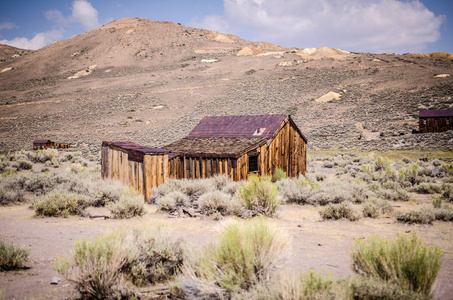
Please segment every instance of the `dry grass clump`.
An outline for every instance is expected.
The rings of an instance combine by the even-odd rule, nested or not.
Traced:
[[[228,298],[234,293],[249,289],[256,285],[269,279],[272,273],[282,261],[284,253],[288,250],[289,244],[288,236],[269,224],[262,218],[246,222],[232,221],[226,225],[220,235],[218,243],[211,245],[205,249],[199,258],[184,267],[183,274],[179,280],[181,289],[188,299],[207,299],[211,297],[218,299]]]
[[[300,176],[299,179],[291,178],[286,179],[277,181],[276,183],[278,187],[279,193],[284,203],[291,203],[304,204],[308,203],[308,199],[310,195],[312,189],[309,181],[304,178],[306,177]]]
[[[280,200],[278,196],[278,189],[277,185],[271,182],[270,178],[265,178],[267,177],[260,178],[252,174],[244,185],[240,186],[238,190],[238,194],[240,198],[244,203],[246,209],[250,211],[252,215],[259,215],[261,214],[269,216],[273,215],[280,204]]]
[[[215,191],[206,193],[200,196],[198,201],[198,205],[201,212],[206,215],[210,216],[217,216],[219,213],[221,216],[232,215],[237,215],[242,207],[241,203],[237,197],[233,197],[229,194],[217,190]]]
[[[74,250],[69,257],[60,257],[55,260],[54,266],[57,271],[75,284],[82,298],[88,299],[109,299],[138,297],[138,286],[169,281],[178,271],[184,262],[184,254],[183,241],[160,228],[156,233],[144,228],[130,231],[122,229],[115,231],[110,234],[91,241],[84,239],[77,242]]]
[[[50,217],[67,217],[70,215],[84,215],[83,208],[88,206],[89,200],[87,196],[61,191],[55,191],[48,194],[39,197],[34,200],[32,206],[37,216]]]
[[[283,275],[271,286],[270,293],[271,299],[292,300],[315,299],[334,299],[333,284],[331,276],[327,276],[320,274],[315,271],[311,271],[305,275],[301,272],[298,274],[293,274]]]
[[[10,189],[0,184],[0,205],[9,205],[21,202],[25,201],[24,196],[24,192],[21,190],[14,189]]]
[[[320,210],[319,212],[322,219],[332,219],[336,220],[345,218],[351,221],[356,221],[360,219],[361,215],[359,211],[353,207],[351,203],[346,201],[338,204],[330,204]]]
[[[358,277],[356,276],[344,281],[340,281],[339,284],[345,287],[345,291],[344,297],[335,297],[341,299],[355,299],[353,300],[362,299],[386,299],[391,300],[395,299],[402,300],[423,300],[430,299],[430,297],[425,296],[402,287],[398,284],[371,277]]]
[[[352,248],[351,256],[353,260],[352,268],[356,272],[372,278],[378,278],[387,282],[398,284],[401,288],[428,296],[431,292],[431,288],[440,269],[442,253],[437,247],[430,247],[422,243],[415,233],[411,236],[400,235],[391,241],[385,241],[376,236],[370,238],[366,241],[358,240]]]
[[[287,177],[287,176],[286,172],[279,168],[276,168],[273,174],[272,173],[272,177],[271,181],[274,182],[276,182],[280,180],[286,179]]]
[[[132,188],[124,189],[124,190],[120,197],[118,201],[110,202],[107,206],[115,218],[123,219],[127,218],[131,218],[135,216],[141,216],[145,213],[144,206],[143,196],[133,189]]]
[[[364,217],[378,218],[379,217],[383,214],[393,211],[393,208],[389,202],[385,200],[377,198],[370,198],[370,199],[363,203],[363,213]]]
[[[11,243],[7,242],[0,238],[0,271],[6,271],[20,269],[24,268],[24,264],[28,258],[30,253],[29,249],[21,245],[15,245]]]
[[[187,207],[191,206],[190,198],[187,195],[180,191],[172,191],[164,196],[156,199],[156,204],[159,208],[160,209],[166,211],[172,211],[180,207]]]

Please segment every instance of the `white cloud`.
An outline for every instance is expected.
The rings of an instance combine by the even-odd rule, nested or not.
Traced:
[[[83,0],[77,0],[73,2],[72,11],[72,15],[74,22],[80,23],[84,25],[86,29],[92,29],[96,28],[100,26],[98,19],[98,13],[96,9],[87,1]]]
[[[340,48],[353,51],[374,51],[378,52],[387,51],[400,52],[421,50],[429,43],[437,41],[440,37],[439,27],[445,20],[445,16],[436,16],[419,1],[404,2],[399,0],[315,0],[224,0],[225,10],[223,16],[208,16],[200,22],[193,22],[194,26],[230,33],[245,31],[252,32],[255,40],[271,42],[289,47],[315,47],[324,46]]]
[[[45,46],[54,41],[58,39],[62,38],[62,30],[54,30],[50,31],[36,34],[32,39],[28,39],[23,37],[21,38],[16,38],[12,40],[0,40],[0,44],[5,44],[19,48],[35,50]]]
[[[86,29],[90,30],[96,28],[100,26],[98,19],[98,13],[96,9],[91,5],[91,3],[85,0],[75,0],[72,4],[71,11],[72,9],[72,15],[67,17],[64,16],[61,11],[57,10],[50,10],[45,13],[45,17],[49,20],[61,25],[72,23],[79,23],[83,25]]]
[[[0,25],[0,30],[5,29],[12,29],[16,27],[14,23],[8,22],[1,22]]]

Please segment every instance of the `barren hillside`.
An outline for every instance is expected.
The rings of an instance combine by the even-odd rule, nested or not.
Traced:
[[[54,43],[36,51],[0,63],[0,151],[30,148],[32,140],[44,138],[86,146],[87,150],[98,151],[102,140],[129,140],[151,146],[162,146],[187,134],[200,119],[207,115],[248,114],[290,114],[308,138],[310,148],[336,148],[383,149],[419,147],[426,148],[453,148],[452,133],[432,134],[412,134],[412,130],[417,128],[418,110],[429,108],[447,108],[452,106],[453,80],[451,76],[435,76],[442,74],[452,75],[453,60],[440,57],[415,57],[386,54],[353,53],[324,47],[316,49],[285,49],[271,44],[246,41],[235,36],[175,24],[134,18],[124,18],[72,38]]]

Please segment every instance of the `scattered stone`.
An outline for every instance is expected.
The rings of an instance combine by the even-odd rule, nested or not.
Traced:
[[[323,103],[335,100],[337,100],[341,99],[341,95],[338,93],[332,91],[330,92],[315,100],[315,101],[319,103]]]
[[[199,62],[203,63],[212,63],[220,61],[217,59],[201,59],[202,60]]]
[[[57,276],[55,276],[51,278],[51,285],[58,285],[61,281],[61,277]]]
[[[281,62],[277,65],[279,66],[286,67],[293,66],[293,63],[291,62]]]
[[[0,71],[0,73],[2,73],[12,70],[12,67],[8,67],[3,69]]]

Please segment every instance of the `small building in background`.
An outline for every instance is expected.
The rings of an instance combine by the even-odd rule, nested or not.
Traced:
[[[33,143],[33,149],[36,150],[40,150],[49,148],[53,148],[55,143],[50,141],[51,140],[34,140]]]
[[[453,109],[444,109],[440,110],[419,110],[419,133],[436,132],[441,132],[453,129]]]
[[[33,149],[36,150],[41,150],[50,148],[55,149],[66,149],[70,147],[71,146],[67,143],[57,143],[53,142],[50,140],[34,140],[33,143]]]

